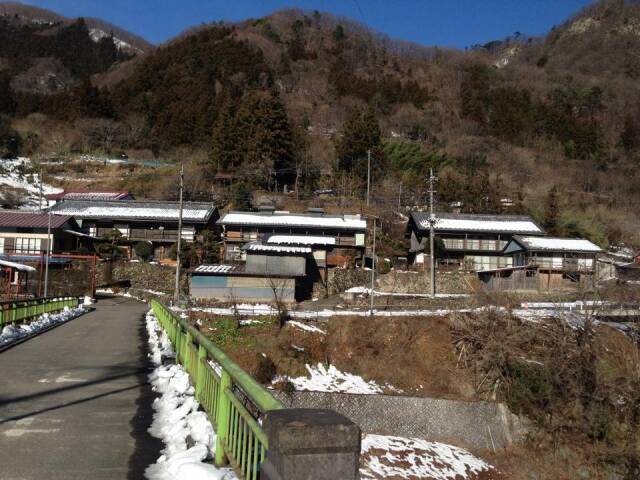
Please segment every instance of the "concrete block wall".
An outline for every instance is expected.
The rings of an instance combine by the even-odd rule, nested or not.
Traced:
[[[383,395],[363,395],[317,392],[298,392],[288,393],[274,390],[273,395],[289,408],[317,408],[333,410],[347,417],[360,426],[364,433],[371,433],[421,438],[476,449],[502,448],[522,440],[528,429],[525,421],[511,413],[505,404],[488,402],[469,402],[441,399]]]

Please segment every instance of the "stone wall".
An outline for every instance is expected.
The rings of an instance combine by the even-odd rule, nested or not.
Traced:
[[[351,419],[366,433],[422,438],[431,441],[437,441],[474,449],[502,448],[522,440],[527,431],[527,427],[519,417],[511,413],[505,405],[499,403],[483,402],[468,402],[440,399],[382,395],[363,395],[317,392],[298,392],[288,393],[274,390],[274,395],[286,406],[292,408],[319,408],[333,410]]]
[[[129,282],[131,289],[140,290],[151,290],[160,292],[173,293],[175,285],[175,267],[163,266],[158,264],[154,264],[141,262],[119,261],[113,263],[112,283]],[[100,262],[98,266],[98,285],[105,285],[107,275],[105,271],[107,268],[106,262]],[[188,278],[184,269],[181,275],[181,286],[184,292],[188,292]]]

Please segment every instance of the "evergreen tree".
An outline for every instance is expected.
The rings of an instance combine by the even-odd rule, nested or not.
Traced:
[[[341,136],[336,145],[336,152],[338,160],[338,169],[355,173],[362,178],[366,178],[367,172],[367,152],[371,150],[372,160],[372,170],[379,170],[384,160],[384,155],[381,145],[381,134],[379,125],[374,110],[370,108],[366,110],[354,110],[344,123]]]
[[[211,141],[209,157],[212,169],[212,173],[233,170],[240,164],[241,159],[240,150],[241,142],[236,128],[235,107],[233,101],[227,100],[221,110],[214,126]]]
[[[294,146],[293,135],[284,104],[275,93],[268,94],[254,93],[245,97],[242,102],[237,114],[236,128],[240,138],[238,143],[240,147],[243,161],[251,169],[257,169],[268,175],[272,170],[280,171],[290,169],[294,170]]]
[[[559,216],[560,210],[558,192],[557,186],[554,185],[548,192],[545,201],[544,217],[543,224],[548,234],[555,235],[559,235]]]

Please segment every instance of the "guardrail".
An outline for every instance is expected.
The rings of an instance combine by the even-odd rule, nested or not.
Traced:
[[[207,413],[216,431],[215,464],[220,465],[229,462],[243,478],[255,480],[259,478],[260,466],[264,460],[269,446],[268,439],[261,426],[260,419],[266,412],[284,408],[282,404],[200,332],[155,299],[150,303],[154,313],[170,339],[176,352],[176,359],[187,371],[195,387],[195,396]]]
[[[38,298],[26,300],[0,302],[0,328],[6,324],[24,322],[37,317],[45,313],[56,313],[62,311],[65,307],[74,308],[79,305],[79,297],[48,297],[46,298]]]

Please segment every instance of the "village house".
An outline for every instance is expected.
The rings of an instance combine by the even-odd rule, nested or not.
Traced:
[[[252,301],[281,302],[290,303],[310,298],[314,279],[318,274],[311,248],[300,246],[267,245],[256,242],[243,246],[246,260],[244,264],[200,265],[189,272],[191,298],[199,300],[215,300],[223,302]]]
[[[328,267],[352,265],[363,256],[365,249],[366,221],[359,215],[327,215],[320,208],[306,213],[293,213],[284,211],[236,212],[227,213],[217,222],[222,228],[222,236],[224,244],[224,253],[223,257],[225,262],[242,262],[246,260],[246,251],[242,247],[249,242],[259,242],[266,245],[309,248],[317,266],[321,271],[321,275],[325,278]]]
[[[479,271],[513,266],[513,257],[504,255],[503,250],[515,235],[544,236],[545,232],[531,217],[514,215],[457,214],[451,213],[436,213],[435,235],[442,251],[437,251],[440,265],[456,266],[469,271]],[[409,250],[414,264],[425,265],[425,249],[428,250],[430,226],[428,213],[413,212],[408,221],[406,234],[410,242]]]
[[[596,244],[584,239],[526,236],[515,235],[504,249],[504,254],[513,259],[511,267],[484,271],[478,273],[480,280],[485,288],[491,290],[536,290],[540,291],[570,289],[580,286],[587,286],[594,282],[597,266],[597,256],[602,250]]]
[[[48,230],[50,221],[52,252],[62,252],[75,251],[81,241],[77,235],[79,228],[75,220],[69,215],[61,215],[55,214],[50,216],[45,213],[18,211],[0,210],[0,259],[11,260],[16,257],[37,256],[47,251],[48,247]]]
[[[155,257],[160,260],[164,259],[172,245],[177,242],[180,210],[178,202],[138,200],[122,201],[63,200],[50,208],[53,213],[74,216],[83,233],[97,239],[102,238],[114,229],[120,232],[124,240],[130,242],[148,241],[153,245]],[[208,203],[184,202],[182,216],[182,240],[192,243],[203,230],[215,230],[215,223],[219,216],[217,208]]]

